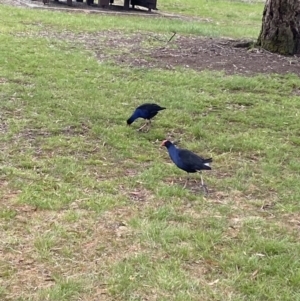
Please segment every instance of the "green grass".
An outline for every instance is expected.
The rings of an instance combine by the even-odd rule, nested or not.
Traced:
[[[247,24],[255,23],[261,21],[261,9],[263,6],[263,1],[248,1],[250,2],[215,0],[217,1],[201,0],[188,0],[184,2],[177,0],[173,1],[171,0],[167,0],[160,3],[158,1],[158,7],[163,10],[175,12],[179,14],[186,15],[198,16],[212,19],[216,21],[219,21],[224,24],[232,22],[232,23]]]
[[[1,5],[0,50],[0,87],[1,125],[0,180],[1,194],[0,225],[1,229],[0,300],[179,300],[300,300],[299,281],[300,277],[299,218],[299,125],[300,101],[294,91],[300,84],[297,75],[260,75],[246,77],[215,72],[199,72],[178,67],[171,71],[155,68],[136,68],[115,62],[111,57],[100,62],[81,44],[60,39],[52,33],[72,32],[85,34],[107,29],[111,26],[130,37],[134,32],[164,34],[173,28],[184,34],[228,35],[233,37],[258,36],[259,19],[249,18],[263,8],[261,4],[218,1],[219,7],[212,1],[202,1],[194,14],[213,19],[212,23],[167,19],[155,20],[138,17],[91,16],[14,8]],[[205,198],[199,186],[200,180],[195,174],[189,189],[182,189],[186,174],[172,165],[166,151],[158,146],[165,137],[177,141],[179,145],[214,159],[213,170],[203,174],[211,193]],[[147,133],[136,132],[141,120],[128,127],[125,122],[135,106],[148,100],[168,107],[155,118],[152,129]],[[220,11],[230,7],[239,8],[245,14],[241,21],[229,14],[219,15],[213,8]],[[178,13],[178,2],[165,1],[162,9]],[[186,15],[192,14],[195,3],[186,1]],[[234,22],[240,22],[237,31],[227,31]],[[120,49],[107,45],[107,49],[119,53]],[[216,31],[221,20],[225,25]],[[48,36],[40,34],[47,29]]]

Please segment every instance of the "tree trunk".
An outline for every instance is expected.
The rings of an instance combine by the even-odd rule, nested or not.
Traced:
[[[258,38],[257,45],[269,51],[287,55],[300,54],[300,0],[266,0],[265,7],[263,13],[262,26],[260,34]]]

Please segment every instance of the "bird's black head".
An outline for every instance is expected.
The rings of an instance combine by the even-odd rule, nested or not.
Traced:
[[[126,125],[131,125],[132,122],[130,118],[128,119],[127,119],[126,123],[128,124]]]
[[[172,145],[172,144],[173,143],[168,140],[164,140],[161,145],[162,146],[164,146],[168,148],[168,147]]]

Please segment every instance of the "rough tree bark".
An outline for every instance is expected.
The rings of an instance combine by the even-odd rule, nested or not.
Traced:
[[[264,11],[263,13],[262,26],[260,34],[258,38],[257,45],[269,51],[287,55],[300,54],[300,0],[266,0]]]

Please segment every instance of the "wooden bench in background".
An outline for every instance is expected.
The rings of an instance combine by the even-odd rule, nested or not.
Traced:
[[[131,4],[133,8],[137,5],[140,6],[148,8],[149,11],[153,10],[151,9],[156,9],[156,6],[157,0],[124,0],[124,9],[129,10],[130,4]],[[102,8],[108,8],[110,4],[113,4],[114,0],[98,0],[98,6]],[[87,1],[87,5],[91,5],[94,4],[94,0],[85,0]],[[66,0],[68,6],[72,6],[72,1],[74,0]],[[49,0],[43,0],[44,5],[45,4],[49,4]],[[83,0],[76,0],[76,2],[83,2]],[[53,1],[57,2],[60,0],[55,0]]]

